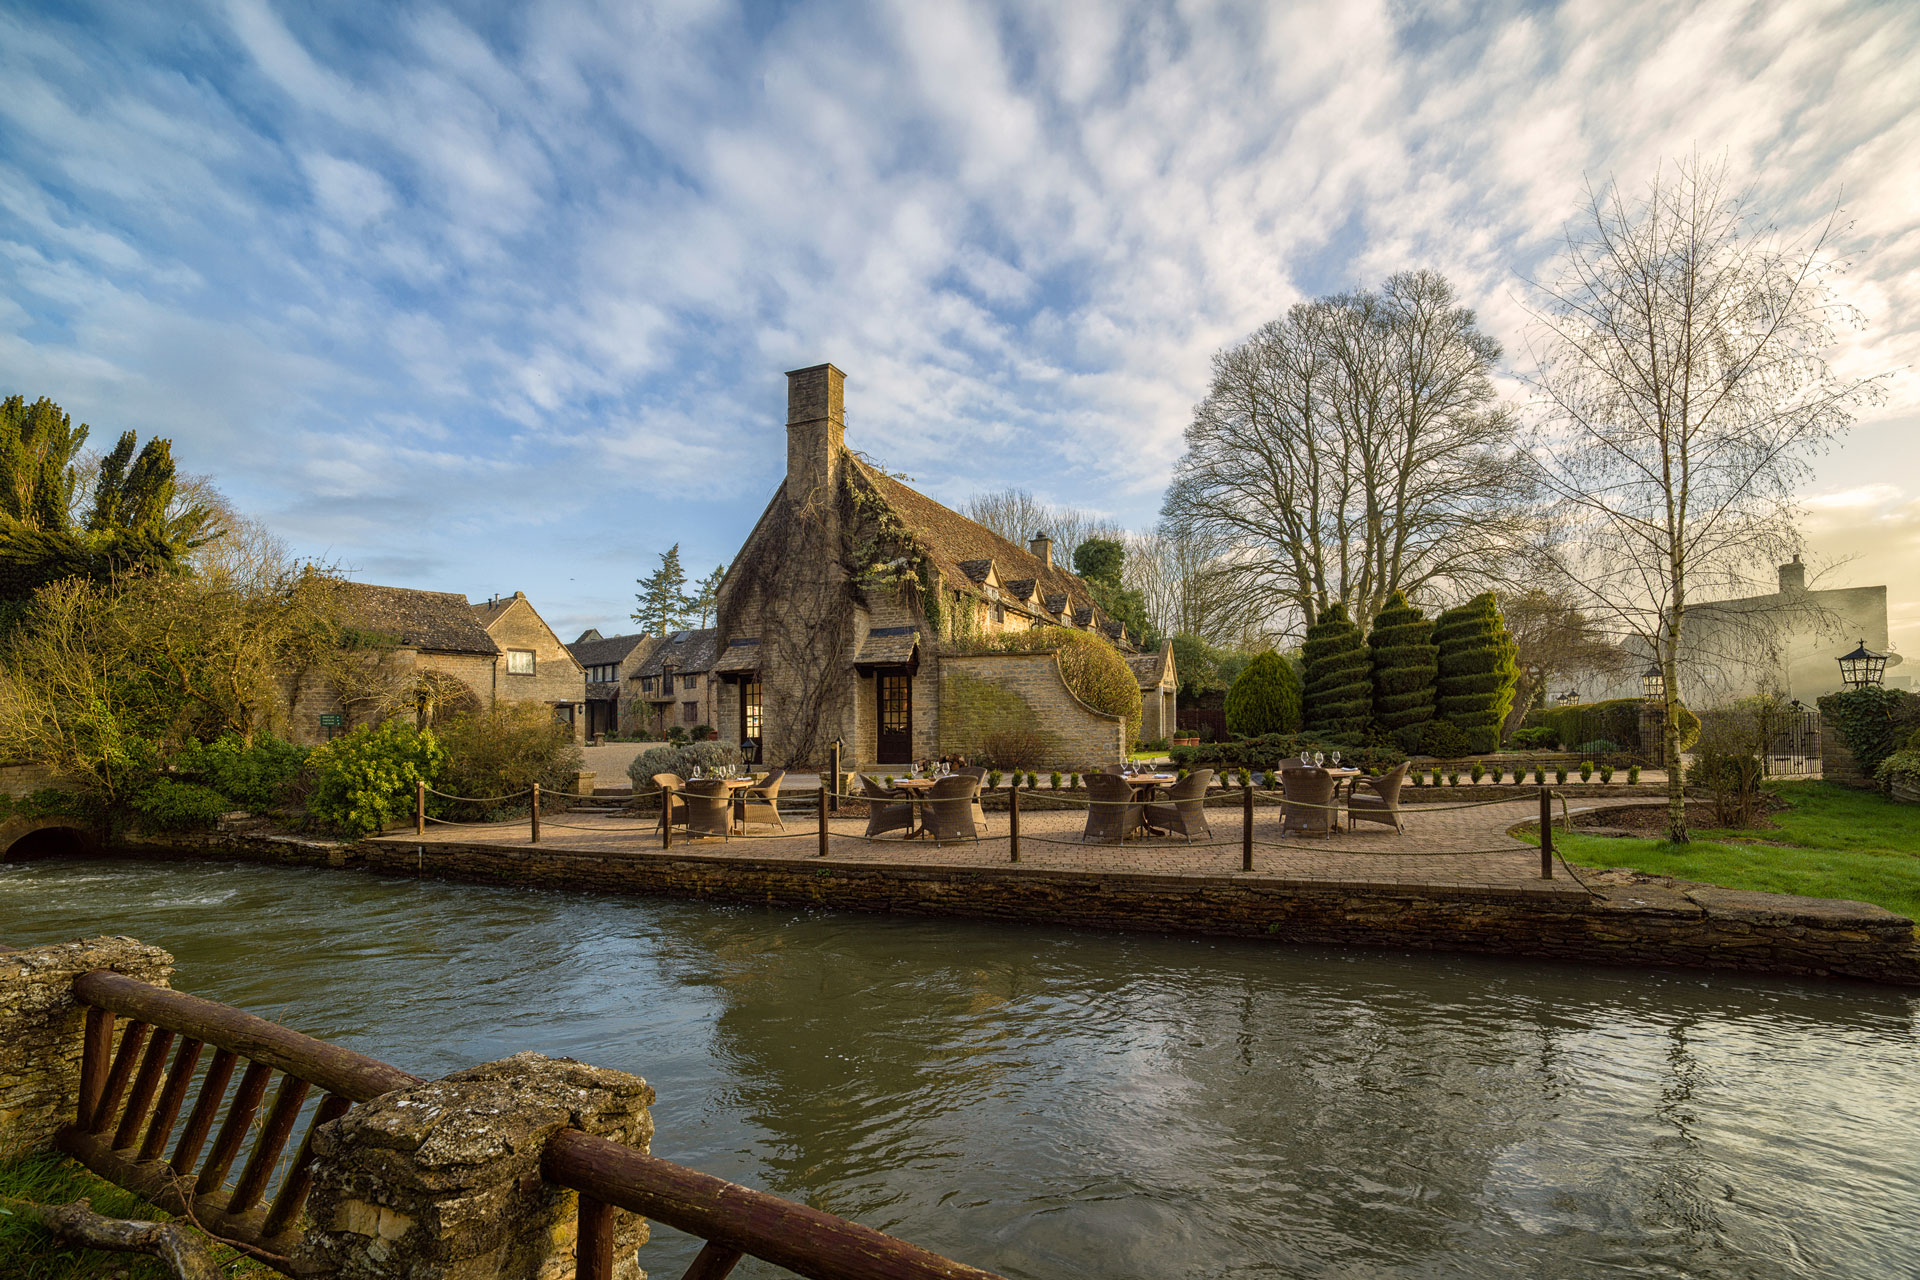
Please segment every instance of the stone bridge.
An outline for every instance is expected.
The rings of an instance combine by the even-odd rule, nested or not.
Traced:
[[[13,815],[0,822],[0,861],[13,861],[53,852],[71,851],[76,844],[84,848],[94,844],[94,834],[75,819],[63,816],[31,817]],[[0,792],[15,802],[44,789],[69,789],[45,766],[26,764],[0,765]],[[56,833],[44,836],[39,833]]]

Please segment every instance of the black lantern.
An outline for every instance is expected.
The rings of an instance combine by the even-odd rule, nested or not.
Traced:
[[[1579,693],[1575,690],[1569,689],[1559,696],[1558,701],[1561,705],[1573,705],[1578,703],[1580,699]]]
[[[1855,689],[1881,685],[1888,660],[1888,655],[1868,650],[1862,637],[1858,648],[1838,659],[1843,683],[1846,687]]]
[[[1650,702],[1664,701],[1665,691],[1665,678],[1663,670],[1657,663],[1648,667],[1642,676],[1643,694],[1646,700]]]

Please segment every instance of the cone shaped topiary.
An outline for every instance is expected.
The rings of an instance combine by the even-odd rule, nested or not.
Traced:
[[[1319,620],[1308,629],[1304,648],[1305,682],[1303,693],[1303,722],[1307,732],[1327,734],[1360,734],[1366,731],[1371,716],[1372,690],[1368,652],[1359,628],[1351,621],[1343,604],[1335,604],[1322,613]]]
[[[1419,749],[1424,728],[1433,717],[1438,648],[1432,642],[1433,624],[1408,603],[1403,593],[1396,590],[1375,618],[1368,639],[1372,667],[1373,711],[1376,725],[1408,753]]]
[[[1299,676],[1292,663],[1273,650],[1267,650],[1251,660],[1232,684],[1226,696],[1224,706],[1226,725],[1230,732],[1249,736],[1297,732],[1301,718],[1301,690]]]
[[[1510,709],[1517,680],[1516,647],[1507,631],[1493,593],[1483,593],[1465,604],[1443,612],[1435,622],[1433,640],[1438,649],[1435,718],[1452,725],[1464,736],[1469,754],[1497,750],[1500,727]]]

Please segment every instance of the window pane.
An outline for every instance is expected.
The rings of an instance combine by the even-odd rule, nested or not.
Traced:
[[[534,660],[535,656],[532,651],[514,649],[508,651],[508,671],[512,674],[523,674],[530,675],[534,674],[535,666]]]

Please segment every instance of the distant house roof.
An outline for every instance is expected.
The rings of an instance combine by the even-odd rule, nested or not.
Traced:
[[[718,633],[716,627],[672,633],[654,648],[634,674],[642,676],[654,676],[664,673],[670,664],[676,672],[695,673],[708,671],[714,663]]]
[[[476,654],[497,658],[500,651],[464,595],[343,581],[347,616],[357,626],[388,636],[408,647],[439,652]]]
[[[524,593],[516,592],[512,595],[504,597],[494,597],[487,600],[473,603],[470,608],[483,627],[490,628],[496,622],[517,602],[525,599]]]
[[[1177,676],[1174,667],[1171,644],[1164,642],[1158,650],[1152,652],[1126,656],[1126,661],[1143,689],[1157,688],[1164,679]]]
[[[565,647],[582,666],[616,665],[627,660],[635,648],[652,639],[644,633],[609,637],[602,637],[597,631],[591,631],[575,642]]]
[[[926,545],[939,572],[953,584],[981,584],[994,571],[1015,601],[1027,601],[1038,591],[1051,615],[1071,607],[1076,625],[1085,626],[1096,616],[1105,622],[1083,580],[1058,564],[1052,564],[1017,544],[855,458],[851,462],[897,512],[906,526]]]

